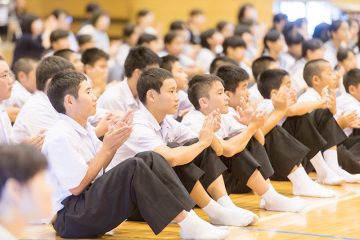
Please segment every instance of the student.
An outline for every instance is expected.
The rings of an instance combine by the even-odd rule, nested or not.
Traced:
[[[226,170],[225,166],[217,156],[222,154],[222,148],[217,148],[215,152],[210,146],[213,142],[214,136],[214,129],[218,122],[217,118],[209,116],[202,127],[199,134],[195,133],[190,129],[173,119],[169,114],[173,114],[177,111],[178,103],[178,98],[176,92],[176,82],[169,71],[159,68],[151,68],[144,71],[138,82],[137,87],[139,98],[143,105],[134,114],[134,124],[133,131],[130,137],[118,150],[109,166],[110,168],[120,164],[125,159],[143,151],[154,151],[164,157],[174,169],[185,187],[197,205],[204,210],[209,217],[211,223],[222,225],[245,226],[256,222],[258,218],[252,212],[236,207],[228,195],[223,180],[222,173]]]
[[[229,98],[225,93],[222,79],[214,75],[204,75],[202,76],[195,76],[190,82],[189,93],[189,97],[195,108],[184,117],[182,123],[196,132],[200,129],[206,117],[216,113],[221,120],[220,126],[215,135],[215,141],[223,147],[223,155],[220,157],[228,169],[223,175],[226,187],[229,193],[241,193],[248,192],[252,190],[261,197],[261,201],[260,207],[268,210],[298,212],[304,208],[304,203],[298,199],[291,199],[281,195],[274,190],[269,181],[269,178],[274,172],[266,153],[265,149],[259,141],[263,143],[264,137],[259,129],[263,124],[265,117],[264,113],[258,112],[252,115],[252,119],[246,126],[236,121],[232,114],[229,114],[228,103]],[[218,75],[228,74],[227,70],[231,69],[240,70],[235,73],[244,75],[244,70],[234,66],[221,66],[218,71]]]
[[[81,60],[80,54],[77,53],[70,49],[63,49],[55,52],[54,52],[53,56],[58,56],[67,60],[74,66],[75,70],[76,70],[83,73],[84,71],[84,65]]]
[[[131,23],[126,23],[123,29],[122,36],[123,43],[117,48],[115,59],[116,57],[116,62],[122,66],[124,66],[125,60],[131,48],[134,48],[136,45],[140,34],[140,30],[139,29],[136,25]]]
[[[54,31],[50,34],[50,40],[51,50],[55,51],[63,49],[68,49],[70,46],[69,38],[68,38],[70,33],[68,31],[59,29]]]
[[[95,92],[98,97],[105,91],[107,81],[108,77],[108,65],[109,55],[105,52],[102,50],[98,48],[90,48],[85,51],[82,55],[81,60],[84,65],[84,72],[90,79],[92,83]]]
[[[250,69],[249,63],[245,60],[246,44],[245,42],[241,37],[237,36],[234,36],[227,38],[224,40],[223,47],[223,51],[224,55],[234,60],[238,63],[240,67],[246,70],[248,74],[252,76],[251,67]]]
[[[263,39],[264,47],[263,55],[265,56],[269,56],[273,58],[278,62],[280,67],[283,68],[283,61],[281,57],[281,55],[283,52],[285,43],[284,42],[284,38],[282,34],[278,31],[274,29],[270,29],[266,34]]]
[[[302,43],[304,42],[304,38],[303,37],[300,33],[296,32],[297,33],[289,33],[285,35],[285,41],[288,47],[288,51],[282,54],[282,61],[283,59],[282,65],[283,63],[282,68],[287,71],[289,71],[290,67],[292,67],[298,59],[299,60],[302,56]]]
[[[170,55],[161,58],[162,62],[160,66],[162,68],[167,70],[172,73],[177,85],[177,92],[179,100],[179,104],[177,112],[174,116],[174,118],[180,121],[182,117],[188,113],[192,108],[193,110],[193,106],[191,103],[188,98],[187,90],[188,86],[188,77],[187,75],[181,66],[178,58],[174,56]]]
[[[202,32],[200,36],[201,40],[201,46],[202,48],[198,54],[196,58],[196,64],[202,68],[205,73],[208,73],[211,62],[215,59],[216,55],[221,53],[222,51],[222,45],[224,40],[222,35],[215,29],[209,29],[209,30]]]
[[[302,58],[297,61],[290,69],[289,71],[292,84],[293,87],[297,93],[298,96],[302,94],[308,87],[306,83],[303,78],[303,72],[306,62],[313,60],[322,58],[324,57],[324,53],[323,44],[321,40],[317,39],[311,39],[304,42],[303,41],[302,48]]]
[[[228,57],[224,56],[218,56],[211,62],[210,67],[210,74],[215,74],[218,68],[223,65],[226,64],[238,65],[238,63],[232,59]]]
[[[15,62],[13,70],[14,74],[15,80],[12,87],[11,97],[7,100],[2,102],[3,107],[14,107],[20,109],[36,90],[36,81],[35,74],[38,63],[38,61],[34,59],[28,58],[21,58]]]
[[[60,119],[48,132],[44,144],[43,151],[50,163],[50,175],[55,188],[54,200],[56,214],[52,221],[54,229],[61,237],[70,238],[81,238],[98,237],[116,227],[125,220],[138,208],[155,234],[159,233],[174,219],[180,226],[180,237],[186,239],[206,239],[210,238],[221,239],[228,235],[228,230],[217,228],[200,219],[192,210],[194,203],[167,162],[157,154],[148,152],[126,160],[109,171],[104,172],[116,151],[129,137],[132,131],[131,114],[129,114],[122,120],[115,122],[106,134],[102,143],[96,136],[87,119],[96,112],[96,97],[87,79],[83,74],[70,70],[56,74],[50,83],[47,94],[52,105],[60,115]]]
[[[160,44],[158,36],[152,34],[146,33],[142,33],[139,37],[137,42],[137,46],[141,46],[146,47],[155,52],[155,53],[159,53],[162,48],[162,47]]]
[[[324,159],[330,168],[347,182],[356,182],[360,180],[359,176],[350,174],[339,166],[337,146],[346,140],[346,136],[341,129],[335,120],[334,116],[336,113],[336,101],[334,87],[336,82],[332,67],[330,63],[323,59],[309,61],[304,68],[304,79],[310,88],[299,97],[299,102],[317,101],[321,100],[321,95],[327,94],[329,98],[328,103],[328,109],[317,109],[310,112],[310,116],[315,123],[316,127],[327,143],[327,148],[323,152]]]
[[[288,17],[287,15],[282,13],[278,13],[273,16],[273,27],[271,27],[279,32],[283,32],[283,30],[285,26],[288,22]]]
[[[106,90],[99,99],[97,104],[98,108],[105,109],[111,111],[115,111],[126,112],[130,110],[137,110],[140,106],[140,102],[138,98],[138,94],[136,88],[137,82],[142,72],[146,69],[150,67],[159,67],[161,60],[154,52],[149,49],[145,47],[137,47],[130,50],[129,54],[125,61],[125,73],[126,79],[114,85]]]
[[[27,101],[20,111],[14,124],[13,131],[14,142],[18,143],[33,135],[37,134],[52,125],[58,118],[58,114],[51,105],[46,95],[47,85],[50,79],[56,72],[74,68],[68,61],[59,57],[51,56],[43,59],[39,64],[36,70],[36,85],[37,91]]]
[[[48,164],[46,159],[35,147],[23,144],[19,145],[0,145],[0,152],[1,157],[0,162],[0,239],[9,240],[13,240],[21,238],[21,234],[27,226],[29,222],[40,219],[51,217],[51,195],[52,189],[46,179],[46,171]]]
[[[331,63],[332,67],[335,67],[337,62],[336,57],[337,52],[340,47],[345,47],[345,48],[349,47],[350,35],[349,27],[348,23],[344,20],[336,20],[331,23],[329,30],[330,34],[330,40],[325,43],[324,46],[325,51],[324,54],[324,59],[325,59]]]
[[[360,153],[360,85],[360,69],[356,68],[351,70],[344,75],[344,79],[343,83],[346,90],[346,93],[343,94],[336,99],[337,103],[337,112],[336,117],[339,125],[343,130],[348,137],[345,141],[342,146],[339,146],[339,152],[338,150],[339,160],[339,165],[341,165],[343,169],[353,174],[360,173],[360,162],[358,161],[358,157]],[[340,116],[345,116],[341,122],[339,120]],[[352,161],[347,161],[346,158],[355,159]]]
[[[80,34],[82,35],[77,35],[77,37],[76,37],[79,47],[79,53],[82,54],[86,50],[90,48],[94,48],[95,46],[95,42],[93,38],[90,34]]]
[[[325,151],[329,146],[327,142],[321,135],[312,121],[308,112],[310,112],[316,109],[326,109],[327,107],[326,103],[330,100],[327,95],[323,95],[320,100],[310,101],[305,103],[297,102],[296,92],[291,88],[291,81],[288,74],[285,70],[275,69],[263,71],[259,81],[259,88],[265,99],[261,104],[268,111],[273,111],[273,106],[270,99],[272,94],[279,90],[281,87],[285,87],[288,93],[288,108],[283,118],[279,124],[289,133],[300,142],[306,146],[310,150],[306,156],[307,159],[302,162],[303,165],[307,172],[313,171],[315,167],[317,174],[317,182],[320,183],[330,185],[340,185],[344,180],[335,173],[325,162],[322,156],[322,151]]]
[[[267,152],[264,156],[254,155],[261,162],[265,158],[271,161],[274,175],[269,177],[280,180],[285,180],[289,179],[293,185],[293,194],[298,195],[317,197],[330,197],[334,195],[333,191],[324,188],[313,182],[306,174],[301,164],[304,157],[309,149],[303,151],[304,147],[288,134],[280,127],[276,127],[272,125],[276,120],[276,111],[282,112],[280,105],[284,104],[281,99],[277,99],[279,93],[275,93],[273,97],[273,101],[276,106],[276,110],[269,118],[265,120],[264,124],[254,137],[260,141],[259,135],[263,137],[263,130],[266,135],[265,148]],[[231,66],[224,66],[219,68],[217,75],[225,80],[225,89],[226,93],[229,97],[230,115],[234,116],[241,124],[250,126],[251,120],[254,116],[254,111],[249,100],[249,94],[247,90],[247,85],[250,77],[244,73],[242,69]],[[289,153],[283,152],[283,146],[287,149],[292,149],[293,153]],[[250,150],[252,154],[254,150]]]
[[[274,61],[276,60],[269,56],[263,56],[254,60],[252,64],[252,71],[255,82],[255,84],[249,88],[250,100],[251,103],[256,106],[257,104],[263,100],[263,98],[260,92],[259,93],[257,82],[259,77],[262,72],[268,69],[272,69],[280,67],[279,66],[278,62]]]
[[[216,25],[216,29],[223,35],[224,39],[230,37],[234,35],[234,25],[232,23],[225,21],[219,21]]]
[[[206,21],[206,18],[203,11],[200,9],[192,9],[189,14],[188,21],[187,23],[190,34],[190,43],[194,45],[200,45],[201,43],[201,39],[200,34],[201,36],[201,30],[203,26]]]
[[[337,62],[338,62],[335,68],[335,71],[339,78],[339,82],[337,88],[341,89],[340,90],[338,94],[342,94],[346,93],[346,91],[343,84],[343,76],[349,71],[355,68],[357,68],[357,61],[355,52],[352,49],[348,48],[340,48],[337,53],[336,58],[337,56]]]
[[[158,30],[155,29],[153,25],[154,19],[154,13],[151,11],[147,9],[142,9],[138,11],[136,19],[136,27],[139,28],[140,33],[145,33],[149,34],[156,35],[158,34]]]

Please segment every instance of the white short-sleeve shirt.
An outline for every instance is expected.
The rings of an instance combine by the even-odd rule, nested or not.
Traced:
[[[143,151],[151,151],[160,146],[166,145],[171,142],[175,142],[182,145],[192,138],[196,138],[198,136],[195,132],[178,122],[170,116],[166,116],[160,125],[151,113],[147,109],[145,106],[141,105],[139,110],[134,113],[133,126],[133,131],[130,137],[117,151],[112,161],[109,165],[109,170],[121,162]]]
[[[41,91],[37,91],[34,95],[30,97],[20,111],[17,117],[13,127],[13,136],[14,142],[18,143],[38,133],[40,130],[45,129],[45,130],[52,126],[59,118],[59,114],[53,107],[45,93]]]
[[[347,93],[345,93],[343,94],[337,98],[337,111],[336,118],[337,118],[342,114],[347,114],[354,111],[356,112],[359,118],[360,118],[360,101],[359,101],[351,95]],[[343,128],[344,133],[348,136],[352,134],[353,130],[354,129],[349,128],[345,128],[344,130]]]
[[[262,101],[264,99],[260,92],[259,92],[257,84],[256,83],[254,84],[249,89],[250,100],[251,102],[255,102]]]
[[[96,136],[93,127],[88,123],[85,129],[74,120],[61,113],[59,119],[47,132],[43,146],[42,151],[49,161],[49,174],[50,180],[54,187],[53,198],[54,209],[56,212],[63,208],[61,201],[72,194],[69,190],[78,186],[86,174],[88,169],[88,164],[95,156],[102,143]],[[101,171],[100,173],[97,177],[101,175]]]
[[[321,96],[314,88],[309,88],[298,98],[298,102],[303,102],[316,101],[320,101],[322,97]]]
[[[140,103],[139,99],[138,98],[134,98],[129,87],[127,79],[115,84],[110,87],[108,87],[105,91],[100,97],[97,102],[97,107],[111,111],[119,111],[126,112],[130,110],[135,110],[139,109]]]
[[[12,129],[11,122],[9,118],[5,109],[0,105],[0,144],[7,144],[11,143],[12,133]]]
[[[308,86],[303,77],[303,72],[306,62],[305,58],[302,58],[295,62],[295,64],[291,67],[290,67],[289,71],[292,87],[294,88],[298,95],[302,93]]]
[[[248,127],[237,122],[233,116],[234,115],[231,111],[229,113],[221,115],[221,124],[220,129],[216,132],[216,136],[222,139],[229,137],[231,137],[243,131]],[[201,130],[203,124],[205,119],[205,115],[204,114],[197,110],[193,110],[186,114],[181,122],[186,126],[192,129],[193,131],[198,132]]]
[[[2,105],[5,107],[14,107],[21,108],[32,95],[29,91],[27,91],[25,87],[18,81],[14,81],[12,89],[11,97],[8,99],[2,102]]]
[[[268,115],[269,114],[274,111],[274,107],[271,99],[265,99],[260,103],[258,104],[257,109],[257,110],[261,110],[265,111]],[[278,123],[277,125],[281,126],[286,120],[286,117],[283,117]]]

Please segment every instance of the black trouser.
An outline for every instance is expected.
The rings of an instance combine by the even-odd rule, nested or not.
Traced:
[[[309,151],[309,149],[304,145],[288,133],[286,130],[279,126],[275,126],[265,137],[265,148],[271,163],[274,170],[274,175],[270,178],[274,180],[284,181],[288,180],[287,176],[291,173],[292,169],[296,166],[299,166],[305,158]]]
[[[72,195],[63,200],[64,208],[58,211],[56,220],[53,225],[56,231],[61,237],[72,238],[82,238],[97,237],[113,229],[129,217],[138,208],[140,212],[155,234],[160,232],[183,210],[191,210],[195,204],[191,199],[188,193],[181,183],[168,163],[158,154],[151,152],[145,152],[133,158],[128,159],[118,165],[100,177],[82,193],[77,196]]]
[[[302,164],[306,171],[309,172],[314,171],[314,168],[311,163],[310,160],[320,151],[326,150],[325,147],[327,144],[326,140],[322,136],[317,129],[311,119],[310,114],[305,114],[301,116],[288,117],[283,124],[282,127],[295,138],[303,144],[310,150]]]
[[[324,146],[323,150],[329,149],[329,148],[340,144],[345,141],[347,137],[346,136],[343,131],[337,123],[331,112],[327,109],[318,109],[316,110],[315,110],[310,113],[310,117],[313,121],[314,125],[318,131],[325,140],[328,143]]]
[[[339,146],[337,150],[338,154],[339,164],[342,168],[349,172],[353,174],[359,174],[360,172],[360,135],[358,129],[356,129],[357,131],[354,129],[353,133]]]
[[[247,185],[248,180],[255,171],[255,170],[259,170],[263,177],[267,179],[275,173],[272,167],[269,159],[266,152],[265,148],[253,137],[252,137],[246,147],[242,152],[238,153],[231,157],[226,157],[222,156],[221,158],[225,165],[227,166],[228,170],[223,173],[226,189],[229,194],[234,193],[244,193],[252,191]]]

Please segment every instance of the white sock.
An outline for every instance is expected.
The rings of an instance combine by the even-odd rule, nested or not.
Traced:
[[[307,174],[302,166],[300,166],[293,172],[288,175],[289,180],[292,182],[293,186],[293,194],[296,195],[312,197],[332,197],[336,194],[331,190],[326,188],[311,180],[309,176]]]
[[[346,182],[350,183],[359,182],[360,180],[360,178],[358,174],[353,175],[344,170],[339,166],[338,161],[337,151],[335,150],[329,149],[325,151],[324,151],[323,155],[326,162],[332,170],[346,181]]]
[[[321,153],[322,152],[318,152],[310,161],[314,167],[316,171],[317,175],[317,182],[320,183],[330,185],[341,185],[344,181],[344,179],[338,176],[326,163]]]
[[[254,219],[251,225],[255,224],[259,219],[259,217],[257,215],[250,211],[236,206],[228,195],[226,195],[221,197],[216,201],[220,204],[220,205],[226,208],[233,209],[238,211],[245,215],[253,214],[254,215]]]
[[[203,209],[209,217],[210,218],[210,222],[217,225],[236,226],[246,226],[250,224],[254,221],[254,214],[250,212],[250,214],[245,213],[236,209],[232,209],[224,207],[219,204],[213,200],[211,199],[208,205],[203,208]]]
[[[274,211],[298,212],[299,212],[304,209],[305,205],[304,201],[297,197],[295,198],[289,198],[284,196],[280,194],[273,188],[271,184],[268,190],[268,191],[261,196],[260,208],[263,208],[267,210]]]
[[[180,235],[181,239],[222,239],[226,238],[229,234],[230,233],[228,229],[226,228],[222,228],[216,227],[198,217],[192,209],[183,220],[179,222],[178,223],[180,227]]]

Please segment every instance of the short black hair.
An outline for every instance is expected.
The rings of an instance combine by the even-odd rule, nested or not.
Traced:
[[[176,20],[172,22],[171,23],[169,29],[170,31],[185,30],[187,29],[186,24],[184,21],[180,20]]]
[[[157,64],[159,65],[161,64],[161,60],[158,55],[151,50],[145,47],[136,47],[130,50],[130,51],[126,59],[124,64],[125,72],[125,76],[127,77],[131,77],[133,73],[136,69],[144,70],[148,66]]]
[[[296,45],[301,44],[304,42],[304,38],[300,33],[296,32],[294,33],[289,33],[285,35],[285,41],[288,46]]]
[[[90,34],[80,34],[82,35],[77,35],[76,37],[77,41],[80,46],[92,41],[93,38],[92,37]]]
[[[179,33],[178,33],[175,31],[171,31],[165,35],[164,39],[164,43],[165,45],[167,44],[171,44],[173,40],[177,37],[180,37]]]
[[[210,71],[209,69],[210,74],[215,74],[217,70],[220,66],[225,64],[238,65],[238,63],[234,60],[228,57],[224,56],[218,56],[211,62],[210,67]]]
[[[323,44],[324,43],[320,40],[316,38],[312,38],[314,39],[310,39],[303,42],[302,47],[302,57],[306,58],[305,57],[307,56],[307,50],[314,51],[318,49],[322,48]]]
[[[234,36],[238,36],[243,37],[241,36],[245,33],[248,33],[252,35],[252,33],[249,25],[244,24],[240,24],[236,26],[234,30]]]
[[[145,17],[146,16],[151,13],[151,11],[147,9],[140,9],[137,13],[137,18]]]
[[[356,69],[352,69],[345,74],[343,78],[343,84],[347,93],[349,93],[349,88],[350,86],[354,86],[357,87],[360,83],[360,69],[358,68],[354,68]]]
[[[278,23],[285,20],[286,21],[288,21],[288,16],[286,14],[280,13],[278,13],[274,15],[273,18],[273,24]]]
[[[98,11],[93,12],[93,16],[91,17],[90,22],[93,26],[95,26],[100,17],[105,16],[110,17],[106,12],[102,10],[98,10]]]
[[[224,83],[225,92],[226,91],[228,91],[235,92],[240,82],[247,80],[249,80],[249,74],[243,69],[238,66],[232,65],[223,65],[218,68],[216,75],[222,79]]]
[[[263,71],[267,70],[271,63],[275,63],[276,61],[275,59],[269,56],[261,56],[253,61],[252,66],[252,72],[255,80],[256,82],[259,76]]]
[[[38,173],[42,171],[47,169],[48,163],[44,155],[37,149],[33,146],[25,144],[19,144],[15,145],[0,145],[0,154],[1,158],[0,163],[0,200],[6,183],[9,179],[13,179],[22,184],[25,184],[31,179]]]
[[[126,39],[130,37],[131,37],[132,34],[135,33],[136,29],[136,25],[131,23],[126,23],[123,29],[122,36],[122,37]]]
[[[239,36],[231,36],[226,38],[223,43],[223,52],[226,56],[228,48],[235,48],[239,47],[247,49],[246,48],[246,44],[244,40]]]
[[[203,15],[204,13],[201,9],[195,8],[196,9],[192,9],[189,14],[191,18],[192,17],[199,15]]]
[[[145,70],[141,75],[137,83],[137,88],[138,96],[141,102],[144,104],[146,103],[146,96],[148,91],[152,89],[160,93],[160,87],[161,89],[163,83],[166,79],[173,78],[172,74],[167,70],[166,69],[158,68],[152,68]]]
[[[87,4],[85,8],[87,14],[88,13],[93,13],[98,11],[102,9],[101,8],[99,4],[92,2],[91,2]]]
[[[87,64],[93,66],[98,60],[102,59],[109,60],[109,55],[105,52],[102,50],[98,48],[88,48],[90,49],[86,49],[82,55],[81,60],[85,66]]]
[[[60,29],[59,29],[52,31],[50,35],[50,43],[51,45],[55,42],[61,39],[68,38],[69,34],[69,31],[64,30]]]
[[[51,15],[56,16],[54,17],[58,19],[59,18],[61,14],[69,15],[67,11],[64,9],[57,8],[55,9],[51,12]]]
[[[255,6],[251,3],[246,3],[242,5],[241,6],[239,9],[237,17],[238,21],[238,23],[242,23],[244,20],[246,10],[250,8],[255,8]]]
[[[226,26],[227,25],[229,24],[229,22],[227,21],[222,20],[224,21],[220,21],[216,24],[216,28],[220,33]]]
[[[167,55],[161,58],[162,62],[160,66],[160,67],[169,71],[170,72],[172,72],[172,67],[175,62],[179,62],[179,58],[175,56],[171,55]]]
[[[150,43],[150,42],[158,40],[158,37],[156,35],[147,33],[142,33],[139,37],[137,42],[137,46],[141,46],[145,43]]]
[[[32,34],[32,23],[37,20],[41,18],[40,17],[32,14],[25,14],[22,21],[21,22],[21,29],[23,34],[27,33]]]
[[[259,91],[264,98],[266,99],[270,99],[271,97],[271,91],[274,90],[278,90],[280,87],[285,76],[289,76],[288,72],[282,69],[269,69],[261,73],[258,80],[258,87]]]
[[[18,79],[18,76],[20,72],[24,72],[25,74],[29,74],[29,72],[33,70],[33,64],[39,63],[38,62],[38,60],[31,58],[19,58],[14,64],[13,71],[16,79]]]
[[[66,110],[64,104],[64,96],[69,95],[74,96],[76,99],[78,96],[78,92],[80,87],[80,83],[87,80],[86,76],[79,72],[72,70],[63,71],[58,73],[53,76],[52,80],[49,85],[47,93],[49,99],[52,105],[57,112],[65,114]]]
[[[58,56],[63,58],[67,60],[71,60],[70,59],[71,54],[73,54],[76,52],[70,49],[60,49],[62,50],[58,50],[54,52],[53,56]]]
[[[213,36],[217,31],[216,29],[212,28],[213,29],[209,29],[205,31],[200,34],[201,44],[202,47],[205,48],[210,49],[210,46],[207,40]]]
[[[356,55],[354,51],[350,48],[346,48],[340,47],[338,51],[336,56],[338,61],[341,62],[347,59],[349,55],[349,53],[354,53],[352,54]]]
[[[323,69],[322,70],[322,65],[330,62],[324,59],[316,59],[314,60],[308,61],[305,65],[303,72],[303,77],[305,81],[309,87],[312,87],[312,79],[314,75],[320,76]]]
[[[312,37],[320,40],[324,43],[328,41],[330,38],[330,32],[329,34],[330,25],[324,22],[319,24],[314,28],[314,31]]]
[[[50,78],[51,79],[56,73],[69,69],[74,69],[74,66],[67,60],[57,56],[50,56],[41,60],[36,70],[36,86],[38,90],[43,91],[45,90],[46,84]]]
[[[224,86],[224,83],[222,79],[215,75],[211,74],[206,74],[202,75],[195,75],[191,80],[189,83],[188,93],[188,97],[191,103],[192,103],[196,110],[200,110],[199,100],[200,98],[205,97],[209,97],[209,91],[212,86],[214,82],[218,81],[222,83]]]
[[[274,29],[270,29],[266,34],[264,37],[263,42],[265,49],[268,49],[269,48],[267,44],[268,41],[273,42],[274,42],[280,39],[281,35],[282,34],[278,31]]]
[[[330,33],[338,31],[338,30],[341,26],[342,23],[346,23],[346,21],[342,20],[338,19],[340,20],[336,20],[332,21],[332,23],[330,25],[329,29]]]

